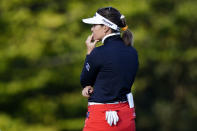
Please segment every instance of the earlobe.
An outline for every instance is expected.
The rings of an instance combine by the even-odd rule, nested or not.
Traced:
[[[111,29],[109,27],[104,25],[104,33],[106,33]]]

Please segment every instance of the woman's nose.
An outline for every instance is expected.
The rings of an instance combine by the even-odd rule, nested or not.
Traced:
[[[94,28],[92,25],[91,30],[93,33],[93,28]]]

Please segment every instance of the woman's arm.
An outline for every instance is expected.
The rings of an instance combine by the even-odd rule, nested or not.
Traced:
[[[87,54],[84,64],[84,66],[80,77],[80,81],[83,88],[85,88],[87,86],[91,86],[93,87],[95,81],[98,73],[100,64],[99,64],[100,62],[98,61],[100,61],[98,57],[99,57],[99,53],[98,52],[95,48],[95,44],[99,41],[96,40],[92,42],[93,36],[94,35],[90,35],[90,37],[89,35],[86,41],[87,53]]]

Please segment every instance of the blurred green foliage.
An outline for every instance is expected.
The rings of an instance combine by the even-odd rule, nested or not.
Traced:
[[[137,117],[136,122],[137,130],[150,131],[148,130],[169,131],[175,130],[184,131],[196,131],[197,109],[197,97],[196,84],[197,72],[196,68],[197,60],[197,17],[196,12],[197,1],[191,0],[121,0],[1,0],[0,3],[0,131],[7,131],[80,131],[83,127],[87,105],[87,100],[81,96],[81,88],[79,82],[79,78],[85,56],[85,47],[84,43],[86,38],[90,33],[90,26],[82,23],[80,19],[93,16],[96,10],[101,7],[112,6],[120,10],[126,17],[127,23],[134,34],[134,46],[138,50],[140,63],[140,68],[134,85],[132,89],[134,95]]]

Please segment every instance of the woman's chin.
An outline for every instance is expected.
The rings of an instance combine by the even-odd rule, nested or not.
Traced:
[[[100,41],[101,40],[93,37],[94,42],[96,39],[96,41]]]

